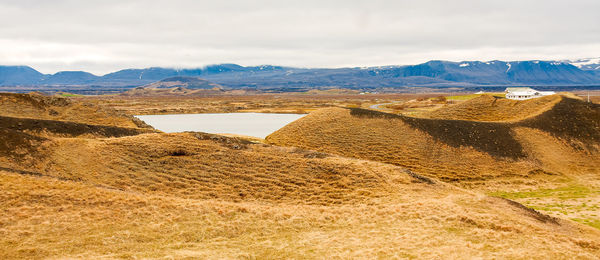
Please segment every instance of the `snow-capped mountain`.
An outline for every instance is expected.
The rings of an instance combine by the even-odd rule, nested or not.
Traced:
[[[54,74],[43,74],[27,66],[0,66],[0,86],[87,86],[110,87],[131,88],[144,85],[170,77],[200,77],[220,85],[232,88],[273,88],[284,89],[326,87],[363,88],[391,88],[411,86],[443,87],[452,86],[510,86],[519,85],[542,86],[600,86],[600,58],[569,61],[543,61],[539,60],[521,61],[464,61],[458,62],[435,60],[415,65],[344,68],[300,68],[273,66],[261,66],[247,67],[234,64],[223,64],[187,69],[161,68],[157,67],[142,69],[127,69],[99,76],[84,72],[61,72]]]
[[[600,72],[600,58],[584,58],[586,59],[568,60],[563,61],[571,64],[583,70],[599,70]]]

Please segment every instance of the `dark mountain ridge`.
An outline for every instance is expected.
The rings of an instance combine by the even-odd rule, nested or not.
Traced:
[[[96,88],[108,87],[129,88],[140,86],[172,77],[201,77],[214,83],[232,88],[256,88],[260,89],[279,88],[283,89],[336,87],[351,88],[389,88],[412,87],[459,87],[527,85],[534,86],[579,86],[583,85],[600,86],[600,74],[594,70],[584,70],[566,62],[548,61],[515,61],[511,62],[497,61],[482,62],[478,61],[455,62],[434,60],[422,64],[403,66],[388,66],[357,68],[297,68],[266,65],[262,66],[242,66],[234,64],[226,64],[212,65],[200,68],[181,69],[154,67],[142,69],[126,69],[100,76],[81,71],[66,71],[53,74],[43,74],[28,66],[0,66],[0,86],[88,86]]]

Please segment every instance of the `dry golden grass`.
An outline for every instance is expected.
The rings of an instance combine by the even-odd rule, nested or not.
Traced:
[[[0,258],[41,257],[129,258],[133,257],[264,258],[367,257],[451,258],[474,257],[567,257],[596,258],[600,253],[599,232],[570,222],[548,217],[507,201],[467,192],[439,182],[430,185],[425,178],[409,174],[401,168],[386,164],[339,157],[291,148],[272,147],[213,135],[187,133],[183,134],[147,134],[129,137],[102,139],[65,138],[52,140],[41,147],[28,170],[0,170],[0,201],[4,210],[0,218]]]
[[[244,139],[199,133],[177,134],[126,132],[133,128],[96,126],[64,121],[5,117],[7,123],[0,127],[0,259],[41,258],[252,258],[543,258],[568,258],[595,259],[600,257],[600,231],[572,221],[549,217],[511,201],[461,189],[390,164],[345,157],[297,148],[280,147],[251,142]],[[344,129],[341,125],[350,123],[360,133],[373,133],[367,147],[376,148],[390,141],[381,137],[398,138],[383,130],[383,126],[407,133],[407,139],[425,140],[430,158],[444,156],[443,152],[462,152],[476,163],[498,163],[497,158],[474,148],[443,145],[446,150],[424,132],[408,127],[423,127],[418,121],[401,124],[394,118],[357,116],[343,109],[332,109],[311,114],[308,118],[317,122],[327,119],[331,127],[313,126],[319,133]],[[538,128],[518,126],[519,140],[528,152],[547,160],[571,154],[572,143],[553,143],[556,154],[548,154],[535,143],[558,138]],[[536,163],[511,159],[500,165],[513,168]],[[372,149],[379,158],[394,159],[382,150]],[[543,141],[528,137],[546,133]],[[416,145],[408,153],[421,156]],[[300,136],[310,145],[314,136]],[[545,173],[534,172],[532,180],[538,176],[547,177]],[[354,144],[352,139],[346,139],[346,147]],[[574,132],[563,132],[562,136],[570,136]]]
[[[104,96],[82,97],[72,98],[102,107],[133,115],[164,114],[199,113],[255,112],[272,113],[307,113],[319,109],[329,107],[361,107],[366,108],[373,104],[402,100],[406,101],[420,97],[436,96],[432,94],[369,94],[363,95],[355,94],[351,91],[330,90],[332,91],[319,91],[303,93],[252,94],[201,96],[172,96],[150,97]]]
[[[69,121],[78,123],[132,128],[149,128],[146,124],[132,116],[116,112],[112,109],[108,109],[93,105],[89,103],[78,102],[68,98],[56,96],[50,97],[37,94],[26,94],[0,93],[0,116],[25,118],[64,121]]]
[[[419,173],[449,181],[469,181],[483,184],[493,177],[504,179],[512,177],[517,170],[535,167],[526,162],[518,162],[510,160],[499,162],[491,155],[466,146],[453,147],[436,140],[425,132],[414,129],[400,118],[371,118],[352,115],[350,110],[340,108],[317,111],[284,127],[266,138],[267,142],[279,145],[294,146],[326,152],[339,154],[344,156],[385,162],[408,168]],[[479,168],[472,167],[476,164]]]
[[[3,210],[0,216],[0,258],[8,259],[21,258],[212,258],[376,258],[466,258],[473,257],[496,258],[570,258],[593,259],[600,255],[599,232],[573,223],[559,220],[557,224],[537,218],[536,214],[499,199],[477,196],[440,187],[429,189],[422,187],[408,188],[385,199],[368,203],[333,205],[317,205],[277,203],[259,201],[195,200],[123,191],[99,187],[82,182],[60,181],[53,178],[24,176],[0,171],[0,201]]]
[[[424,175],[456,183],[462,186],[513,199],[552,215],[564,217],[595,227],[600,227],[600,215],[594,206],[600,193],[600,153],[600,107],[566,96],[548,97],[535,102],[501,102],[495,106],[506,106],[509,111],[517,106],[529,112],[520,115],[521,121],[515,121],[516,117],[508,118],[499,108],[489,109],[488,97],[481,97],[457,106],[470,108],[474,111],[487,111],[482,117],[492,121],[511,120],[502,122],[486,122],[440,119],[413,118],[360,110],[333,109],[316,112],[287,126],[268,137],[266,141],[279,145],[295,146],[352,157],[384,162],[402,166]],[[573,187],[582,187],[584,196],[568,201],[560,197],[561,191]],[[454,119],[462,116],[461,108],[438,112]],[[555,190],[551,195],[538,198],[536,194]]]
[[[600,217],[599,213],[600,207],[600,182],[596,176],[587,175],[589,176],[582,176],[575,181],[551,188],[542,188],[514,191],[499,191],[491,192],[490,195],[511,199],[522,203],[539,211],[553,216],[572,220],[600,229]]]
[[[529,117],[535,116],[551,108],[562,99],[560,95],[554,95],[522,101],[513,100],[497,97],[490,95],[480,95],[482,96],[463,102],[438,109],[425,115],[430,118],[443,119],[470,120],[479,121],[517,121]]]
[[[393,188],[389,185],[408,184],[418,180],[411,177],[400,168],[374,162],[351,160],[298,149],[273,147],[215,135],[186,133],[182,134],[149,134],[113,139],[99,139],[65,138],[48,141],[27,161],[18,161],[19,165],[32,165],[21,169],[33,172],[38,175],[55,177],[64,180],[79,181],[115,189],[194,199],[218,198],[232,200],[269,200],[281,202],[291,200],[299,200],[319,204],[336,204],[355,201],[363,201],[369,198],[386,196]]]
[[[380,111],[387,112],[405,115],[419,115],[430,111],[435,110],[443,106],[443,103],[439,101],[435,101],[428,99],[418,101],[420,100],[410,100],[406,102],[402,102],[392,103],[381,107]]]
[[[600,123],[600,107],[565,97],[559,97],[560,101],[553,106],[535,116],[522,121],[505,123],[414,118],[356,109],[352,110],[339,108],[318,111],[288,125],[267,137],[267,142],[278,145],[301,147],[351,157],[384,162],[405,167],[425,175],[459,183],[469,187],[480,186],[488,189],[493,183],[536,187],[545,182],[565,182],[574,174],[598,174],[599,165]],[[559,151],[563,152],[557,156],[551,156]]]

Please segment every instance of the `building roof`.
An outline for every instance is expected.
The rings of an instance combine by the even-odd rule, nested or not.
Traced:
[[[528,87],[508,87],[510,88],[506,88],[505,92],[535,92],[537,91],[533,89]]]
[[[508,95],[519,96],[534,96],[532,95],[539,96],[543,96],[557,94],[553,91],[538,91],[534,90],[530,91],[529,90],[525,91],[510,91],[506,94]]]
[[[528,96],[536,94],[534,93],[536,92],[526,91],[518,91],[516,92],[509,92],[510,95],[524,96]]]

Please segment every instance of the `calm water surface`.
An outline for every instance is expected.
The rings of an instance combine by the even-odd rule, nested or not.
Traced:
[[[219,113],[215,114],[183,114],[161,115],[141,115],[136,117],[157,129],[168,133],[190,131],[196,131],[210,133],[220,133],[237,134],[263,138],[286,125],[306,115],[304,114],[278,114],[256,113]]]

